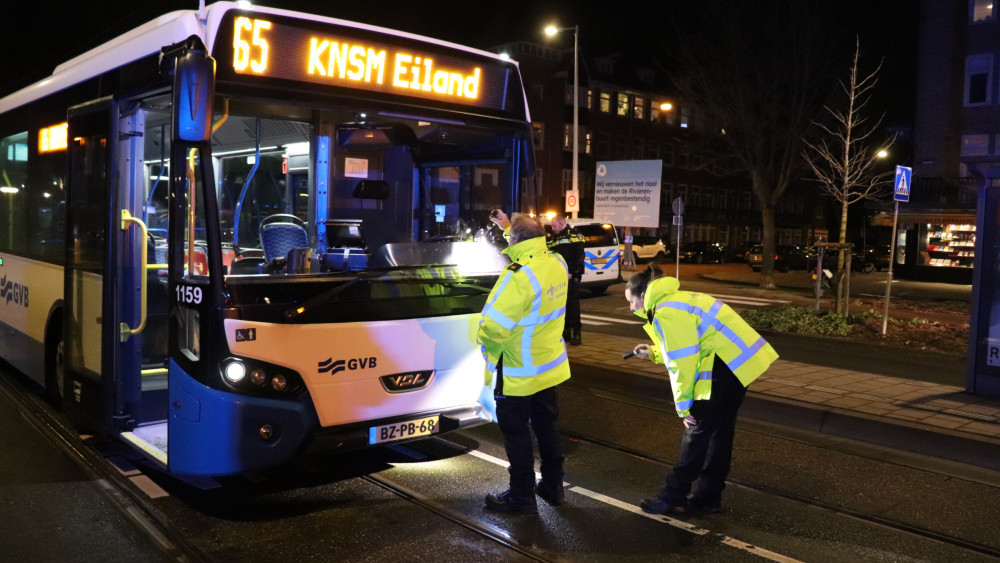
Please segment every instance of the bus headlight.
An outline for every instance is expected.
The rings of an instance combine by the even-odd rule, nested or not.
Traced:
[[[239,361],[231,361],[224,367],[224,374],[227,380],[233,383],[236,383],[242,380],[246,374],[246,369],[243,363]]]
[[[260,387],[264,386],[267,382],[267,375],[264,370],[259,368],[254,368],[250,373],[250,379],[253,384]]]
[[[276,374],[271,380],[271,385],[274,390],[279,392],[283,391],[287,388],[288,382],[285,376],[281,374]]]

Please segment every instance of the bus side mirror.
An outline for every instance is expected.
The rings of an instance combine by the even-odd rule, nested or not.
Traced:
[[[188,49],[176,57],[174,71],[173,125],[177,139],[190,142],[206,142],[210,140],[212,125],[216,61],[203,51]]]

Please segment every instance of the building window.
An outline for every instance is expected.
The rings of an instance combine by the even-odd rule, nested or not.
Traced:
[[[532,125],[532,133],[533,147],[540,150],[544,148],[544,124],[535,122]]]
[[[687,108],[681,108],[680,113],[680,127],[684,128],[688,128],[690,119],[690,110]]]
[[[629,96],[624,93],[619,93],[617,96],[617,116],[627,116],[629,108]]]
[[[611,142],[610,135],[606,133],[598,133],[596,138],[595,155],[596,158],[606,158],[610,156],[610,148]]]
[[[675,125],[677,120],[678,111],[677,109],[674,109],[663,112],[664,120],[667,125]]]
[[[572,169],[562,169],[562,187],[563,191],[572,190],[573,186],[572,177]]]
[[[660,159],[660,148],[659,144],[655,141],[650,140],[647,145],[647,150],[648,158],[654,160]]]
[[[641,121],[645,119],[644,118],[645,112],[644,113],[645,99],[639,96],[635,96],[633,106],[634,118]]]
[[[624,159],[629,159],[629,154],[630,148],[628,140],[624,135],[617,135],[615,141],[614,152],[617,158]]]
[[[675,162],[675,153],[674,144],[667,142],[662,147],[662,154],[663,162],[665,166],[674,166]]]
[[[713,187],[706,186],[704,187],[703,198],[704,204],[706,208],[715,208],[715,196]]]
[[[965,85],[965,106],[988,104],[991,97],[991,76],[992,54],[978,54],[968,56],[966,62]]]
[[[606,92],[600,92],[600,111],[603,113],[610,113],[610,93]]]
[[[685,184],[677,184],[677,197],[681,198],[682,202],[689,203],[688,196],[688,186]]]
[[[592,135],[590,131],[586,131],[584,135],[584,153],[590,156],[592,148]]]
[[[536,168],[534,178],[535,176],[535,186],[537,186],[540,195],[545,192],[544,188],[543,179],[543,171],[541,167]]]
[[[975,134],[973,135],[963,135],[961,141],[961,147],[960,156],[965,157],[984,156],[989,154],[989,149],[988,145],[989,139],[989,135],[985,134]]]
[[[988,21],[993,19],[993,5],[995,0],[970,0],[970,21],[975,22],[979,22]]]
[[[673,184],[669,182],[664,182],[661,186],[661,205],[666,204],[671,204],[674,196],[673,189]]]
[[[586,109],[588,110],[592,109],[593,90],[587,89],[586,92]]]

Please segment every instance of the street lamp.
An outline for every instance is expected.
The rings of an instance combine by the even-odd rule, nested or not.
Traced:
[[[579,194],[578,174],[579,166],[579,99],[578,58],[578,25],[560,28],[554,25],[548,25],[544,31],[547,36],[551,37],[561,32],[572,30],[574,35],[574,43],[573,56],[574,60],[573,71],[573,129],[572,182],[572,190]],[[577,218],[577,212],[573,211],[573,218]]]

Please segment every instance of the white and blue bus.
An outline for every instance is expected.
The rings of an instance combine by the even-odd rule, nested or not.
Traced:
[[[487,416],[478,402],[484,364],[475,342],[478,314],[505,260],[484,237],[492,208],[533,211],[533,161],[529,116],[518,66],[494,54],[412,34],[301,13],[221,2],[198,10],[171,12],[57,67],[50,77],[0,100],[0,358],[39,384],[77,426],[131,444],[157,466],[179,475],[224,475],[277,466],[299,452],[316,448],[355,448],[431,435],[482,422]]]

